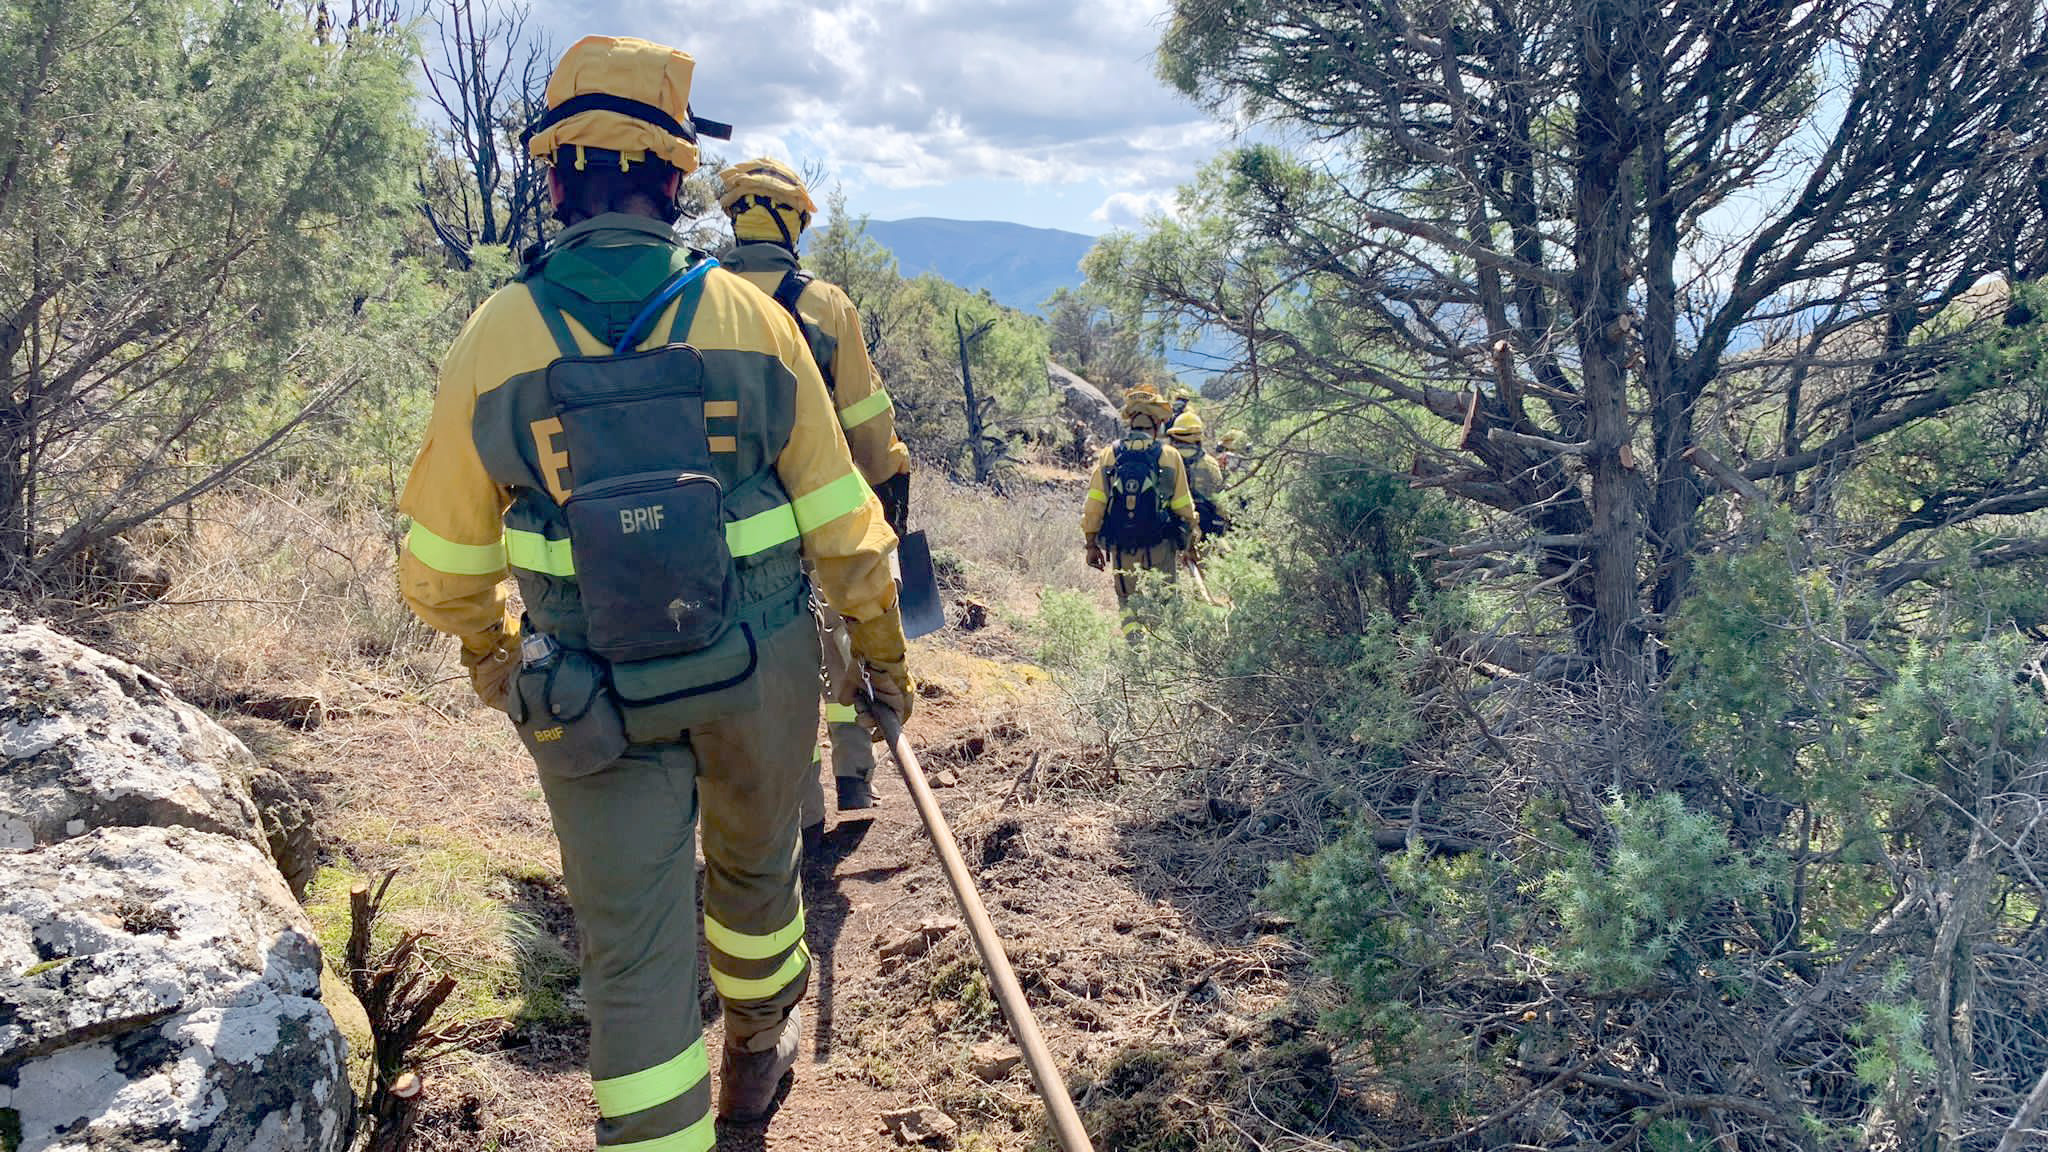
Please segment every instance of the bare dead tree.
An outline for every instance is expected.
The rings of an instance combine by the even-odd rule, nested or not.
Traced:
[[[987,483],[1007,448],[1007,442],[989,432],[988,418],[996,407],[995,398],[977,394],[972,377],[973,348],[997,325],[995,319],[981,320],[970,328],[956,309],[953,317],[955,330],[968,446],[976,483]]]
[[[446,249],[466,267],[476,245],[501,246],[517,252],[540,238],[546,200],[546,170],[518,144],[518,133],[545,108],[544,93],[554,59],[550,43],[532,24],[530,8],[516,0],[440,0],[433,7],[437,49],[422,62],[432,102],[440,114],[437,137],[443,147],[420,177],[421,211]]]

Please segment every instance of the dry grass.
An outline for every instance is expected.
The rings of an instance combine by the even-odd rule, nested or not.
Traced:
[[[991,607],[1020,619],[1036,613],[1039,592],[1048,589],[1081,589],[1114,602],[1107,576],[1089,569],[1085,562],[1080,524],[1087,477],[1069,473],[1047,473],[1014,484],[1005,495],[962,486],[940,477],[920,475],[914,483],[913,527],[926,529],[933,543],[935,562],[944,569],[949,555],[960,563],[962,585],[989,599]],[[942,588],[948,573],[941,571]]]
[[[78,609],[65,614],[70,625],[150,666],[198,703],[225,706],[251,691],[318,692],[340,710],[375,706],[376,701],[446,704],[450,694],[433,692],[460,679],[452,648],[439,644],[405,607],[396,591],[395,562],[401,538],[397,517],[329,493],[245,486],[228,490],[185,514],[170,516],[134,541],[143,559],[172,573],[169,595],[139,611],[127,607]]]

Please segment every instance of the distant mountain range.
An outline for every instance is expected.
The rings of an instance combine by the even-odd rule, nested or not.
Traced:
[[[903,275],[913,277],[930,272],[971,290],[986,289],[997,302],[1017,310],[1043,315],[1044,301],[1060,288],[1079,289],[1085,281],[1079,265],[1097,239],[1083,234],[998,221],[964,221],[935,218],[914,218],[892,221],[868,220],[867,233],[892,252]],[[1230,345],[1218,336],[1204,336],[1189,350],[1169,350],[1165,360],[1184,380],[1200,383],[1230,359]]]
[[[1084,234],[997,221],[964,221],[934,218],[914,218],[891,221],[869,220],[868,233],[895,255],[900,273],[911,278],[929,271],[971,290],[986,289],[999,304],[1039,314],[1046,299],[1060,288],[1079,288],[1084,280],[1079,265],[1096,240]]]

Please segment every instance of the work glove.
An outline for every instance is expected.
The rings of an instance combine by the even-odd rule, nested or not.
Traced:
[[[908,672],[900,614],[893,603],[885,613],[867,621],[847,621],[853,656],[864,676],[848,677],[838,693],[839,702],[860,708],[860,722],[877,742],[883,737],[861,694],[862,679],[866,681],[873,703],[890,710],[900,723],[907,724],[913,708],[915,685]]]
[[[908,534],[909,472],[899,472],[875,487],[875,492],[882,507],[885,520],[900,540]]]
[[[1107,558],[1096,537],[1091,536],[1086,539],[1086,561],[1092,569],[1101,570],[1106,566]]]
[[[501,629],[476,639],[480,647],[472,647],[472,641],[465,640],[461,656],[462,664],[469,672],[474,691],[482,702],[495,709],[510,713],[509,701],[521,665],[520,640],[518,633]]]

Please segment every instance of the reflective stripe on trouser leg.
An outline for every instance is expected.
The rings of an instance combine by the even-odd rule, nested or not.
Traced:
[[[692,729],[690,742],[697,756],[706,867],[705,907],[709,969],[724,1001],[726,1036],[741,1043],[778,1027],[806,989],[811,958],[804,944],[798,874],[800,808],[806,786],[815,787],[819,652],[816,629],[798,620],[776,631],[762,643],[756,675],[760,689],[759,710]]]
[[[563,869],[581,940],[583,991],[591,1023],[590,1064],[599,1111],[596,1140],[600,1148],[652,1152],[705,1152],[714,1146],[707,1064],[697,1011],[694,834],[696,760],[687,744],[637,745],[616,761],[586,776],[564,777],[542,772],[541,782],[562,851]]]

